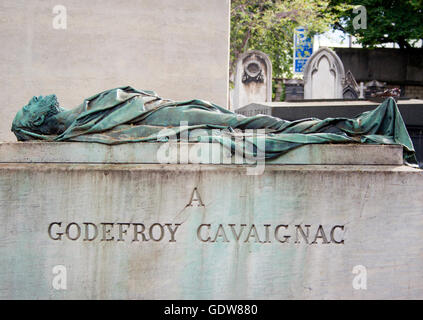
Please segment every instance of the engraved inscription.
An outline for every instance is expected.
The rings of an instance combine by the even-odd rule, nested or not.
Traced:
[[[169,242],[176,242],[176,234],[181,224],[169,223],[154,223],[150,225],[146,225],[142,223],[112,223],[104,222],[96,224],[91,222],[84,222],[80,224],[73,222],[67,224],[60,222],[51,222],[48,228],[48,234],[51,240],[64,240],[64,239],[76,241],[76,240],[89,241],[97,240],[102,241],[109,241],[152,242],[168,241]]]
[[[238,225],[232,224],[225,225],[221,224],[214,226],[210,224],[200,224],[197,229],[197,238],[202,242],[208,243],[221,242],[267,243],[277,242],[278,243],[311,244],[344,244],[344,226],[340,225],[328,226],[325,229],[322,225],[314,226],[306,224],[304,225],[295,225],[281,224],[274,226],[269,224],[257,225],[253,224],[249,225],[243,224]]]
[[[283,224],[214,224],[202,223],[196,229],[196,239],[202,243],[244,243],[267,244],[271,243],[284,244],[320,245],[333,244],[344,244],[345,226],[337,225]],[[74,222],[51,222],[48,227],[48,235],[50,239],[57,241],[63,240],[80,241],[120,242],[125,241],[133,243],[176,242],[181,223],[160,223],[156,222],[151,224],[128,222],[103,222],[99,223],[87,222],[78,223]],[[185,230],[184,232],[190,232],[194,231]]]
[[[197,188],[194,188],[192,193],[191,196],[189,203],[188,202],[187,207],[192,206],[203,207],[205,206],[203,202],[202,201],[201,196]]]

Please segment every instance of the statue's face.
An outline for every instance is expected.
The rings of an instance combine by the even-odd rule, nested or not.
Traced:
[[[52,116],[60,112],[60,108],[57,99],[56,95],[53,95],[34,97],[16,114],[12,124],[12,130],[19,140],[28,140],[28,139],[21,129],[31,132],[41,134],[48,134],[49,128],[46,127],[46,121]]]

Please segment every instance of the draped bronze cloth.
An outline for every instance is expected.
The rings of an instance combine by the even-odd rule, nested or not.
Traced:
[[[203,134],[197,137],[197,141],[218,142],[234,151],[237,143],[251,143],[257,146],[264,145],[265,158],[274,158],[304,144],[333,143],[394,144],[403,146],[405,163],[417,164],[414,148],[394,99],[388,98],[374,110],[365,112],[353,118],[329,118],[322,120],[314,118],[292,121],[288,121],[265,115],[258,115],[250,117],[242,116],[204,100],[173,101],[161,99],[154,91],[137,90],[128,86],[105,91],[88,98],[79,106],[72,110],[61,110],[58,116],[61,128],[48,128],[47,132],[57,132],[57,134],[42,134],[47,130],[39,130],[33,125],[29,127],[22,124],[22,113],[18,113],[13,123],[12,129],[20,140],[40,139],[47,141],[73,141],[102,143],[111,145],[115,144],[160,141],[166,140],[162,133],[165,128],[171,128],[179,139],[184,131],[190,132],[194,129],[202,129]],[[242,136],[246,129],[265,129],[266,133],[254,139],[245,134],[243,139],[227,139],[228,134],[235,133]],[[229,133],[225,135],[215,133],[224,129]],[[264,139],[263,144],[257,144],[258,139]],[[187,124],[180,127],[181,122]]]

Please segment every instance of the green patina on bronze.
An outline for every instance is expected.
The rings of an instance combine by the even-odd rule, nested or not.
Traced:
[[[256,146],[265,146],[264,154],[267,159],[274,158],[304,144],[332,143],[398,144],[404,146],[404,163],[417,164],[414,148],[394,99],[388,98],[374,110],[365,112],[352,119],[344,118],[329,118],[322,120],[314,118],[292,121],[288,121],[265,115],[258,115],[250,117],[239,115],[209,102],[201,100],[175,101],[160,98],[154,91],[137,90],[128,86],[105,91],[84,100],[81,105],[71,110],[60,108],[55,95],[33,97],[28,104],[17,113],[12,125],[12,130],[20,141],[33,140],[95,142],[109,145],[134,142],[166,141],[166,133],[162,130],[170,127],[179,139],[183,133],[191,132],[195,129],[202,129],[203,134],[196,137],[197,141],[219,142],[234,151],[237,143],[252,143]],[[266,129],[266,134],[253,138],[244,132],[248,129]],[[244,136],[244,139],[227,139],[232,135]],[[180,122],[186,122],[188,126],[180,126]],[[223,136],[219,131],[225,131]],[[262,144],[257,139],[263,139]]]

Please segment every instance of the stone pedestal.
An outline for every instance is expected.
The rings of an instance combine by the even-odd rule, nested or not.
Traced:
[[[230,155],[229,151],[217,143],[208,144],[204,143],[132,143],[122,144],[113,146],[97,143],[67,142],[20,142],[16,143],[0,143],[0,163],[33,163],[106,164],[211,164],[217,165],[244,164],[257,165],[257,161],[244,159],[236,155]],[[264,164],[327,165],[402,165],[402,147],[397,145],[330,144],[310,144],[295,149],[275,159],[267,160]]]
[[[400,165],[401,149],[376,145],[381,159],[391,159],[383,164],[339,164],[323,164],[267,164],[262,175],[246,175],[246,165],[131,163],[123,163],[122,149],[111,147],[112,155],[98,164],[95,157],[103,157],[100,144],[57,144],[40,143],[35,153],[33,144],[17,143],[13,145],[1,145],[0,192],[0,298],[55,299],[318,299],[336,298],[347,299],[388,299],[423,298],[423,171]],[[358,162],[374,146],[357,146],[353,149],[336,145],[347,155],[353,151]],[[124,147],[130,156],[132,147],[140,152],[152,147],[145,144],[129,144]],[[300,149],[322,155],[330,149],[323,145]],[[64,149],[68,146],[72,162],[66,156],[51,151],[56,147]],[[65,274],[66,290],[57,279]],[[364,276],[367,289],[357,287]],[[87,154],[83,147],[93,149]]]

